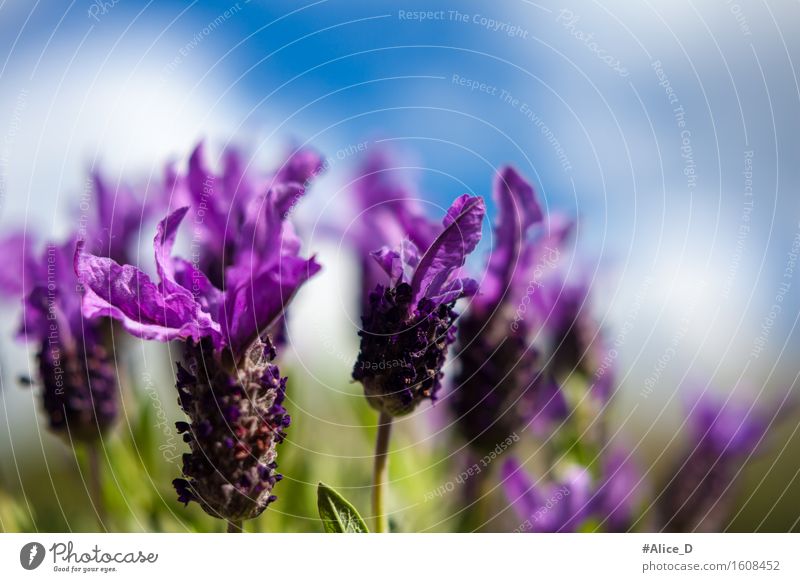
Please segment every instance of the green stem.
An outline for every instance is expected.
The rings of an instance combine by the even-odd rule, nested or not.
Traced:
[[[87,454],[89,467],[88,476],[89,483],[88,484],[90,498],[96,514],[100,531],[106,530],[106,513],[102,490],[102,473],[99,452],[97,445],[93,443],[87,446]]]
[[[458,532],[478,532],[487,520],[488,512],[487,486],[488,484],[488,467],[468,479],[463,485],[462,502],[463,509],[461,514]],[[469,463],[468,468],[475,466],[478,462],[471,462],[475,457],[471,455],[467,459]]]
[[[390,439],[392,418],[389,414],[381,411],[379,420],[375,450],[373,480],[372,502],[376,533],[388,533],[388,515],[385,509],[385,501],[388,477],[388,448]]]
[[[227,521],[227,533],[243,533],[243,524],[242,520]]]

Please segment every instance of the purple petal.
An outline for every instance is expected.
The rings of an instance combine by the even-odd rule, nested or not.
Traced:
[[[34,239],[24,232],[15,232],[0,241],[0,252],[5,262],[5,268],[0,269],[0,298],[19,299],[24,291],[23,285],[30,290],[34,283],[32,278],[36,276],[36,263],[33,252]]]
[[[439,229],[439,225],[426,217],[413,187],[398,177],[398,173],[405,169],[390,153],[384,150],[372,150],[354,182],[355,186],[356,201],[362,214],[360,222],[361,228],[357,227],[352,236],[362,252],[367,253],[382,246],[394,247],[404,238],[409,238],[419,249],[427,249],[435,239]]]
[[[154,201],[160,202],[161,198],[157,197],[149,202],[144,198],[139,198],[130,187],[123,183],[113,183],[103,177],[98,170],[91,174],[96,198],[97,214],[88,236],[92,242],[90,249],[100,255],[109,257],[119,262],[127,262],[131,248],[135,241],[143,220],[149,217],[155,206]]]
[[[76,246],[75,238],[60,244],[48,243],[39,259],[31,259],[29,278],[26,282],[26,288],[30,290],[23,302],[22,322],[17,337],[26,341],[46,338],[50,325],[49,318],[58,319],[58,328],[64,332],[69,331],[76,337],[80,334],[82,325],[81,316],[81,297],[76,288],[78,283],[72,267],[72,261]]]
[[[374,252],[370,253],[371,255],[391,279],[393,284],[397,284],[401,282],[410,282],[414,269],[419,265],[419,255],[418,250],[415,244],[409,240],[405,238],[398,249],[392,250],[386,247]]]
[[[216,343],[221,339],[220,328],[193,298],[190,292],[176,285],[176,292],[166,293],[151,281],[147,275],[130,265],[122,266],[110,259],[98,257],[85,252],[83,243],[79,243],[75,255],[75,272],[84,288],[83,314],[90,318],[105,316],[119,320],[127,331],[137,337],[162,341],[169,341],[177,339],[198,341],[204,337],[211,337]]]
[[[324,166],[323,160],[319,153],[309,148],[304,148],[296,151],[291,155],[277,173],[275,182],[295,183],[305,187],[309,181],[317,175],[323,170]]]
[[[521,523],[531,519],[543,505],[543,499],[523,468],[516,459],[507,459],[502,468],[503,488],[507,498]]]
[[[181,223],[189,209],[187,206],[176,210],[159,222],[157,226],[157,233],[154,239],[154,248],[155,260],[157,272],[165,292],[170,293],[184,289],[175,282],[175,271],[172,257],[171,255],[178,229]]]
[[[464,297],[470,297],[476,295],[479,289],[478,282],[470,278],[460,278],[449,282],[442,286],[438,293],[428,298],[437,304],[445,304],[450,303]]]
[[[415,302],[424,297],[435,297],[454,272],[463,266],[468,254],[474,250],[480,240],[482,221],[485,214],[485,206],[481,197],[472,197],[465,194],[460,197],[452,204],[443,221],[444,230],[427,250],[421,260],[412,280],[412,286]]]
[[[276,215],[285,219],[300,200],[307,190],[302,183],[292,182],[293,183],[278,184],[270,189],[272,196],[272,202],[276,211]]]
[[[189,161],[187,184],[195,213],[202,211],[203,218],[202,223],[203,228],[208,234],[210,241],[221,246],[230,239],[227,235],[227,215],[231,208],[231,200],[222,201],[227,203],[229,209],[225,212],[218,211],[219,198],[224,195],[224,190],[218,183],[218,178],[211,171],[206,168],[204,158],[204,145],[201,141],[191,155]]]
[[[761,410],[730,400],[724,403],[717,397],[707,391],[695,396],[695,405],[689,417],[692,432],[697,442],[718,452],[733,455],[748,455],[757,447],[766,430],[767,424]]]
[[[531,419],[531,427],[536,434],[542,437],[550,436],[554,426],[563,421],[569,415],[569,407],[564,392],[552,376],[547,375],[539,377],[535,384],[528,393],[531,398],[532,409],[529,414]]]
[[[605,529],[612,532],[620,532],[629,529],[634,520],[636,510],[642,499],[640,484],[641,478],[628,453],[619,449],[613,449],[605,457],[603,463],[603,476],[594,497],[595,513],[600,520],[605,522]]]
[[[228,339],[228,343],[235,356],[241,355],[258,336],[269,328],[283,313],[285,308],[303,283],[319,271],[320,267],[313,257],[307,260],[299,257],[288,256],[281,258],[280,262],[244,280],[227,290],[224,311],[221,315],[223,320],[222,327]]]
[[[495,239],[492,253],[489,260],[487,276],[484,281],[482,302],[495,305],[505,293],[518,273],[523,275],[526,265],[520,261],[524,244],[532,226],[541,223],[543,215],[534,191],[531,185],[511,167],[507,166],[502,169],[495,178],[494,197],[499,210],[499,216],[494,226]]]

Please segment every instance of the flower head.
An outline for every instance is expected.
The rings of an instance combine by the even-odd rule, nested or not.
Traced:
[[[17,337],[37,346],[36,360],[43,405],[52,431],[70,441],[92,441],[104,433],[114,422],[118,413],[118,391],[112,354],[105,343],[103,321],[88,321],[82,317],[80,308],[81,296],[76,290],[78,282],[71,267],[76,240],[72,239],[59,245],[48,243],[40,256],[30,255],[25,273],[26,285],[30,290],[24,297],[22,322]]]
[[[179,500],[185,503],[195,501],[210,515],[233,521],[255,518],[276,498],[272,493],[273,485],[283,477],[277,471],[277,447],[283,440],[291,419],[282,404],[285,396],[286,380],[272,362],[276,352],[268,339],[256,342],[250,351],[248,361],[232,375],[213,359],[205,358],[202,349],[192,344],[187,345],[185,365],[178,364],[178,378],[179,404],[193,423],[179,422],[176,427],[192,450],[183,457],[183,477],[173,481]]]
[[[87,317],[110,317],[120,321],[124,328],[136,337],[166,342],[176,340],[186,341],[185,361],[178,365],[177,380],[179,400],[190,421],[176,424],[192,451],[184,456],[183,477],[173,481],[181,502],[196,501],[208,514],[232,521],[252,518],[260,514],[273,499],[272,488],[281,477],[276,471],[276,445],[282,441],[290,418],[282,406],[286,381],[271,362],[276,353],[266,334],[283,316],[285,308],[300,286],[320,269],[315,260],[299,257],[299,243],[283,220],[285,200],[275,188],[266,194],[262,216],[265,227],[256,226],[248,234],[265,246],[236,247],[232,263],[225,268],[222,288],[217,288],[200,268],[188,261],[171,256],[178,229],[189,209],[184,206],[160,221],[154,243],[157,284],[137,268],[87,253],[81,245],[75,254],[75,270],[85,288],[82,310]]]
[[[481,287],[482,293],[472,301],[459,326],[460,352],[460,370],[448,402],[457,419],[456,426],[473,449],[491,450],[495,444],[526,425],[545,425],[568,414],[566,401],[552,374],[544,368],[539,348],[533,346],[533,333],[542,323],[541,310],[535,308],[540,301],[541,289],[548,281],[546,275],[556,267],[560,246],[569,230],[569,225],[555,225],[548,234],[543,227],[543,214],[533,189],[527,181],[511,167],[504,167],[495,178],[494,197],[500,213],[494,227],[495,243]]]
[[[463,195],[452,204],[443,221],[443,230],[422,253],[411,240],[406,239],[395,249],[384,248],[371,254],[391,281],[388,286],[378,285],[369,296],[369,303],[362,320],[361,349],[353,371],[353,378],[362,382],[367,398],[373,407],[394,416],[406,414],[412,410],[425,398],[435,399],[441,383],[442,371],[447,349],[455,339],[455,302],[460,298],[475,295],[478,286],[474,280],[461,277],[460,272],[468,254],[474,250],[480,239],[485,207],[482,198]]]
[[[159,223],[154,243],[156,268],[160,281],[157,285],[144,272],[130,265],[120,265],[112,260],[87,253],[83,245],[79,244],[75,257],[75,270],[86,291],[83,298],[83,312],[88,317],[110,317],[120,321],[125,329],[134,336],[161,341],[183,340],[197,343],[206,338],[218,357],[226,350],[237,362],[244,354],[246,349],[282,315],[285,307],[301,285],[320,268],[314,259],[304,259],[295,254],[296,247],[290,246],[283,250],[280,236],[258,262],[247,258],[245,263],[234,265],[227,270],[224,291],[214,287],[204,273],[185,260],[170,256],[178,228],[189,209],[185,207],[175,211]]]

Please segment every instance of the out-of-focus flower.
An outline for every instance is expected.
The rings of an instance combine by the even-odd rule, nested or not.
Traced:
[[[548,285],[543,287],[538,307],[552,348],[549,357],[549,366],[555,376],[563,381],[578,374],[588,382],[594,396],[604,403],[611,395],[614,384],[614,370],[601,366],[606,353],[606,348],[600,328],[590,312],[590,287],[587,281],[569,281],[556,278]]]
[[[0,253],[4,258],[7,268],[0,269],[0,299],[11,300],[19,300],[24,294],[26,287],[30,288],[32,284],[32,279],[38,272],[38,262],[34,252],[35,238],[23,231],[18,231],[11,233],[0,240]]]
[[[186,175],[173,175],[171,188],[177,200],[184,201],[191,208],[192,240],[192,260],[216,288],[223,288],[228,267],[249,268],[248,265],[262,262],[262,255],[272,252],[268,246],[281,239],[286,246],[299,244],[288,233],[292,226],[284,220],[305,193],[312,180],[323,168],[322,158],[315,151],[304,149],[293,152],[276,172],[259,176],[250,168],[247,159],[233,147],[223,151],[221,173],[217,174],[208,168],[204,144],[200,143],[190,156]]]
[[[354,249],[361,260],[363,297],[366,301],[370,293],[377,285],[385,280],[382,268],[369,256],[374,250],[384,247],[394,248],[405,239],[409,240],[419,249],[427,249],[439,233],[440,227],[438,222],[428,219],[412,185],[398,178],[398,161],[388,150],[374,150],[360,168],[358,174],[352,181],[353,200],[358,218],[348,229],[345,239]]]
[[[515,459],[509,459],[503,466],[503,485],[507,498],[520,522],[516,530],[522,532],[575,532],[591,521],[592,526],[601,530],[616,532],[627,531],[634,522],[641,498],[638,485],[641,480],[628,456],[621,450],[613,450],[601,461],[600,478],[593,478],[589,468],[571,464],[556,481],[533,482],[524,469]]]
[[[271,487],[281,478],[276,472],[276,445],[282,441],[290,419],[282,405],[286,381],[271,362],[276,354],[269,339],[262,339],[269,328],[279,319],[298,288],[320,268],[314,260],[299,257],[299,244],[282,223],[282,200],[274,189],[266,194],[264,214],[270,228],[263,233],[269,244],[251,253],[235,253],[238,261],[226,268],[223,290],[214,286],[204,272],[192,263],[171,255],[179,226],[189,210],[184,206],[160,221],[154,243],[156,268],[160,281],[158,285],[137,268],[87,253],[80,245],[75,256],[75,269],[86,290],[82,310],[87,317],[109,317],[119,320],[127,331],[137,337],[162,341],[182,340],[187,343],[184,364],[177,367],[179,402],[191,421],[176,424],[192,451],[184,456],[183,478],[173,481],[181,502],[195,501],[209,514],[235,523],[258,516],[274,498]]]
[[[114,422],[118,413],[118,389],[110,342],[110,328],[101,320],[88,321],[81,316],[81,292],[73,267],[73,257],[79,240],[96,254],[127,262],[141,224],[161,200],[155,199],[148,202],[125,184],[113,185],[97,171],[91,174],[93,198],[81,202],[79,220],[80,230],[62,243],[47,243],[40,255],[35,252],[36,243],[33,236],[23,233],[13,233],[0,243],[0,252],[14,265],[0,274],[0,296],[23,300],[23,315],[18,337],[37,346],[36,362],[43,403],[52,431],[71,441],[92,441],[104,433]]]
[[[161,186],[157,187],[158,195],[147,199],[136,190],[124,183],[113,184],[98,171],[94,171],[91,176],[95,198],[93,202],[96,212],[87,219],[86,245],[94,254],[111,258],[120,263],[132,262],[131,253],[141,231],[143,223],[151,218],[154,213],[166,209],[168,201],[162,194]]]
[[[459,324],[460,370],[448,402],[456,418],[456,426],[471,447],[480,451],[490,450],[509,435],[529,424],[540,426],[567,415],[566,401],[553,376],[545,369],[538,349],[533,346],[534,336],[544,321],[541,295],[558,263],[561,245],[569,230],[568,223],[557,223],[547,232],[543,224],[543,215],[532,186],[511,167],[504,167],[495,178],[493,195],[500,212],[494,226],[495,242],[479,295],[474,298]]]
[[[98,438],[113,424],[118,412],[118,390],[112,356],[104,340],[107,332],[102,321],[86,321],[81,315],[78,281],[72,269],[75,240],[71,239],[60,245],[48,243],[40,257],[26,258],[25,285],[30,291],[24,296],[22,321],[18,333],[19,338],[37,346],[36,358],[43,405],[52,431],[70,442],[75,441],[90,442]]]
[[[680,455],[674,469],[668,474],[667,481],[661,489],[657,502],[658,528],[668,531],[720,531],[726,525],[735,491],[735,479],[743,464],[759,448],[768,427],[768,423],[761,409],[746,406],[729,400],[724,403],[705,391],[694,403],[688,417],[690,440],[686,451]]]
[[[394,251],[386,247],[371,254],[391,280],[388,286],[378,285],[369,296],[369,304],[363,319],[360,352],[353,371],[353,378],[362,382],[368,400],[374,408],[391,416],[408,414],[425,398],[435,399],[441,383],[442,371],[447,349],[455,339],[455,302],[460,298],[475,295],[478,286],[474,280],[461,277],[460,272],[468,254],[474,250],[480,239],[485,207],[482,198],[463,195],[452,204],[443,221],[443,229],[422,254],[414,242],[406,238]]]

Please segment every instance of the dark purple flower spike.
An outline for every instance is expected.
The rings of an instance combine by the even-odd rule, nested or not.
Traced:
[[[566,401],[553,376],[545,370],[538,350],[532,346],[533,333],[542,322],[534,308],[540,290],[533,285],[542,283],[542,265],[556,260],[550,256],[557,251],[569,230],[568,226],[553,228],[550,233],[544,232],[542,212],[533,189],[527,181],[511,167],[504,167],[495,178],[494,197],[500,213],[494,227],[494,245],[480,293],[471,303],[459,323],[460,370],[448,402],[457,420],[456,427],[472,448],[479,452],[489,451],[512,434],[528,425],[542,426],[565,417],[567,413]]]
[[[37,383],[41,386],[42,405],[47,416],[50,430],[68,442],[93,443],[113,425],[118,413],[118,390],[112,356],[106,340],[107,330],[102,321],[87,321],[81,316],[78,283],[71,265],[76,242],[72,239],[59,245],[48,243],[39,256],[33,252],[33,242],[29,237],[14,234],[0,244],[6,256],[19,264],[15,280],[0,281],[0,292],[5,297],[23,298],[23,315],[17,337],[36,346]]]
[[[452,204],[443,221],[444,229],[422,255],[412,241],[406,240],[395,250],[384,248],[372,254],[374,258],[390,278],[389,286],[378,285],[369,297],[369,306],[363,318],[360,352],[352,376],[362,383],[371,407],[392,416],[408,414],[425,398],[435,399],[441,384],[442,371],[447,349],[455,339],[455,302],[460,298],[475,295],[478,283],[459,275],[468,254],[474,250],[480,239],[485,207],[482,198],[463,195]]]
[[[192,450],[183,457],[183,478],[173,480],[180,502],[195,501],[210,515],[235,523],[257,517],[276,498],[272,493],[273,485],[283,477],[277,471],[277,445],[283,441],[291,419],[282,404],[285,396],[286,380],[272,362],[275,352],[270,340],[255,343],[248,358],[236,375],[232,375],[215,360],[206,358],[201,347],[187,343],[186,367],[178,363],[178,379],[179,403],[192,423],[178,422],[176,427]]]
[[[113,260],[88,254],[80,245],[75,256],[75,269],[86,290],[83,300],[83,313],[88,317],[106,316],[119,320],[127,331],[137,337],[162,341],[183,340],[186,344],[185,360],[177,369],[178,400],[190,421],[176,424],[192,451],[184,456],[183,478],[173,481],[181,502],[196,501],[208,514],[228,521],[230,530],[240,529],[242,520],[256,517],[275,499],[271,489],[281,477],[276,471],[276,445],[283,441],[290,418],[282,406],[286,381],[272,362],[276,352],[266,332],[283,316],[286,306],[300,286],[320,269],[315,260],[299,257],[299,246],[278,217],[281,202],[271,190],[265,201],[266,223],[274,230],[263,232],[274,244],[258,249],[258,253],[236,252],[236,261],[226,269],[223,290],[214,286],[205,274],[191,263],[171,255],[177,231],[189,208],[178,209],[159,223],[154,245],[158,284],[133,266],[116,264]]]
[[[362,383],[369,404],[380,413],[377,434],[373,476],[372,501],[376,532],[388,532],[388,518],[384,505],[388,466],[387,462],[391,425],[394,417],[410,413],[425,399],[435,400],[440,387],[448,348],[455,340],[455,302],[460,298],[474,295],[477,291],[477,282],[460,276],[467,257],[480,242],[485,206],[482,199],[464,194],[452,204],[443,220],[443,228],[422,253],[412,239],[404,239],[394,250],[386,246],[370,254],[390,280],[387,286],[379,284],[370,294],[362,320],[360,351],[353,372],[353,378]]]

